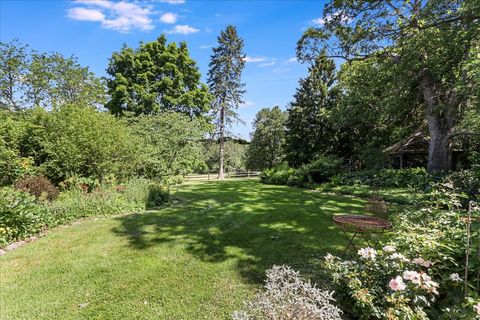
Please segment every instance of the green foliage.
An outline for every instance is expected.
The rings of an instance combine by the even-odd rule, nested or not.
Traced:
[[[170,201],[170,193],[167,187],[163,185],[157,184],[150,184],[148,188],[148,191],[146,203],[146,208],[149,209],[155,209],[160,207],[166,204]]]
[[[250,169],[265,170],[263,169],[271,168],[282,162],[284,155],[283,149],[285,144],[285,123],[287,119],[287,114],[281,110],[278,106],[270,108],[262,108],[256,115],[253,125],[254,131],[247,153],[247,167]]]
[[[30,177],[27,177],[23,179],[18,180],[15,184],[15,189],[23,191],[28,193],[34,196],[38,199],[51,200],[55,199],[58,195],[59,191],[46,177],[42,176],[34,176]]]
[[[224,144],[224,168],[226,172],[242,171],[246,170],[246,159],[249,146],[245,140],[239,140],[227,138]],[[204,146],[205,166],[204,170],[199,170],[205,172],[218,172],[219,168],[219,143],[212,141],[208,141],[203,144]]]
[[[24,176],[35,174],[35,168],[32,157],[24,157],[21,155],[20,148],[23,147],[22,138],[26,134],[25,130],[25,126],[18,118],[18,114],[8,111],[0,110],[0,185],[9,185],[14,183],[18,179]]]
[[[139,48],[133,49],[125,45],[119,52],[113,53],[106,72],[111,76],[107,80],[108,93],[111,97],[105,107],[117,116],[128,115],[157,114],[168,111],[172,111],[182,113],[191,117],[203,117],[209,108],[210,97],[206,85],[200,82],[200,73],[195,62],[190,56],[185,42],[167,44],[167,38],[163,35],[154,41],[140,44]]]
[[[142,153],[140,157],[140,174],[145,177],[157,180],[164,180],[170,176],[185,175],[193,172],[203,165],[202,146],[201,141],[204,134],[204,128],[201,121],[194,119],[182,114],[174,112],[168,112],[158,115],[142,116],[131,119],[131,128],[140,139],[142,144]]]
[[[112,174],[122,179],[132,176],[137,168],[139,155],[139,145],[138,138],[127,128],[123,122],[108,114],[97,111],[93,108],[66,105],[49,112],[37,109],[26,114],[30,127],[27,135],[23,138],[26,142],[24,146],[26,155],[33,157],[42,172],[54,182],[59,182],[75,175],[100,179]],[[34,137],[32,141],[29,137]]]
[[[413,4],[408,1],[389,2],[365,1],[328,1],[322,14],[324,22],[321,26],[307,29],[297,44],[297,56],[302,61],[312,61],[318,57],[320,52],[328,52],[329,56],[352,61],[360,60],[392,66],[371,78],[367,72],[359,80],[370,82],[382,81],[383,76],[390,74],[391,81],[384,81],[375,86],[364,86],[366,90],[350,91],[358,110],[374,109],[384,105],[381,100],[389,96],[387,106],[394,106],[398,111],[393,113],[402,115],[404,123],[408,123],[410,115],[418,113],[427,122],[431,141],[428,172],[451,170],[452,134],[456,131],[459,117],[467,107],[474,106],[478,109],[477,95],[479,84],[478,72],[474,71],[479,62],[479,42],[480,26],[477,21],[480,6],[477,0],[439,0],[437,1],[423,1]],[[396,85],[390,93],[374,95],[379,91]],[[380,126],[375,125],[375,130],[383,130]],[[365,102],[363,107],[355,102]]]
[[[310,162],[318,156],[325,153],[330,153],[335,151],[335,130],[331,125],[330,119],[331,115],[331,109],[335,106],[337,91],[333,88],[335,81],[335,65],[332,59],[328,59],[322,53],[309,68],[307,78],[299,80],[299,87],[294,95],[294,99],[287,111],[288,117],[286,124],[286,139],[285,148],[286,158],[289,164],[296,167]]]
[[[26,192],[16,190],[6,187],[0,189],[0,246],[16,240],[22,239],[40,232],[44,227],[48,220],[48,210],[41,204],[37,203],[34,196],[32,196]]]
[[[261,174],[260,178],[263,183],[272,184],[280,184],[301,187],[305,187],[328,181],[328,179],[338,174],[342,169],[342,160],[334,156],[329,155],[325,156],[320,156],[314,161],[297,168],[292,168],[285,164],[266,170]]]
[[[462,217],[464,213],[449,211],[423,209],[416,211],[406,210],[394,216],[394,228],[384,240],[383,249],[368,248],[370,254],[367,258],[364,251],[358,251],[360,258],[344,262],[332,256],[327,257],[325,265],[328,276],[334,281],[337,294],[342,298],[346,308],[362,318],[387,319],[454,319],[448,317],[446,311],[454,309],[463,301],[463,281],[465,256],[466,230]],[[467,294],[473,294],[470,288],[474,288],[474,282],[476,271],[480,262],[476,258],[472,258],[468,267],[470,285]],[[399,276],[407,287],[395,290],[389,287],[389,282]],[[416,272],[419,280],[411,281],[405,271]],[[463,313],[474,316],[474,310],[470,304],[469,309],[463,309]],[[474,257],[477,247],[470,247],[470,254]],[[475,225],[472,230],[477,230],[480,225]],[[455,273],[459,278],[452,277]]]
[[[16,40],[9,43],[0,43],[0,106],[7,109],[16,110],[32,107],[41,107],[48,108],[57,107],[64,104],[91,105],[101,105],[105,100],[105,91],[103,83],[86,67],[82,67],[75,56],[65,57],[58,53],[40,53],[30,50]]]
[[[360,171],[348,173],[344,173],[331,180],[337,185],[344,185],[363,184],[375,187],[411,187],[424,190],[428,187],[430,182],[434,181],[434,177],[429,175],[424,168],[410,168],[406,169],[392,169],[372,170]]]

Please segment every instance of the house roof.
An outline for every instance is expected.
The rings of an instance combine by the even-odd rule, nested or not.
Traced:
[[[429,137],[423,131],[418,131],[404,139],[384,149],[384,153],[391,154],[414,153],[428,153],[429,145]]]

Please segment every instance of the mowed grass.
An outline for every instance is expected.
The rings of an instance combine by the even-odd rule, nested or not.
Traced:
[[[38,240],[0,257],[0,319],[228,319],[234,310],[242,307],[242,301],[251,297],[262,284],[265,270],[276,264],[288,264],[308,276],[313,261],[328,252],[339,252],[346,244],[344,236],[332,225],[332,215],[342,213],[363,214],[364,201],[358,198],[329,195],[283,186],[262,185],[256,179],[192,183],[181,186],[175,196],[180,200],[165,209],[132,215],[94,218],[53,230]]]

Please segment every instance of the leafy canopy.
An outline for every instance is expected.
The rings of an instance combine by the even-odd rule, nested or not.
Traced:
[[[155,42],[141,43],[138,48],[134,49],[124,45],[120,51],[112,54],[107,71],[109,77],[107,81],[108,92],[111,97],[105,107],[118,116],[128,115],[157,114],[164,112],[171,111],[182,113],[191,117],[203,117],[209,108],[210,97],[207,86],[200,81],[200,73],[195,62],[190,56],[185,42],[167,44],[166,36],[162,35]]]

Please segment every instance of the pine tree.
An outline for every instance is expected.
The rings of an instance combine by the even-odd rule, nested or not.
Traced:
[[[245,92],[245,85],[241,80],[241,74],[245,64],[245,55],[243,51],[244,44],[242,39],[238,36],[236,27],[230,25],[218,36],[218,47],[213,48],[213,54],[209,65],[210,69],[208,75],[208,83],[210,91],[213,96],[213,104],[212,108],[216,122],[216,127],[218,131],[220,144],[219,153],[219,170],[218,179],[224,179],[224,141],[226,128],[232,124],[235,120],[241,121],[235,111],[239,104],[243,103],[242,97]]]
[[[320,55],[309,68],[307,77],[299,81],[299,87],[294,96],[294,100],[288,109],[288,118],[286,124],[287,129],[285,150],[286,154],[286,158],[290,165],[297,166],[310,162],[318,155],[332,151],[332,130],[330,130],[328,120],[334,93],[333,86],[335,82],[335,65],[333,60],[326,58],[325,55]]]

